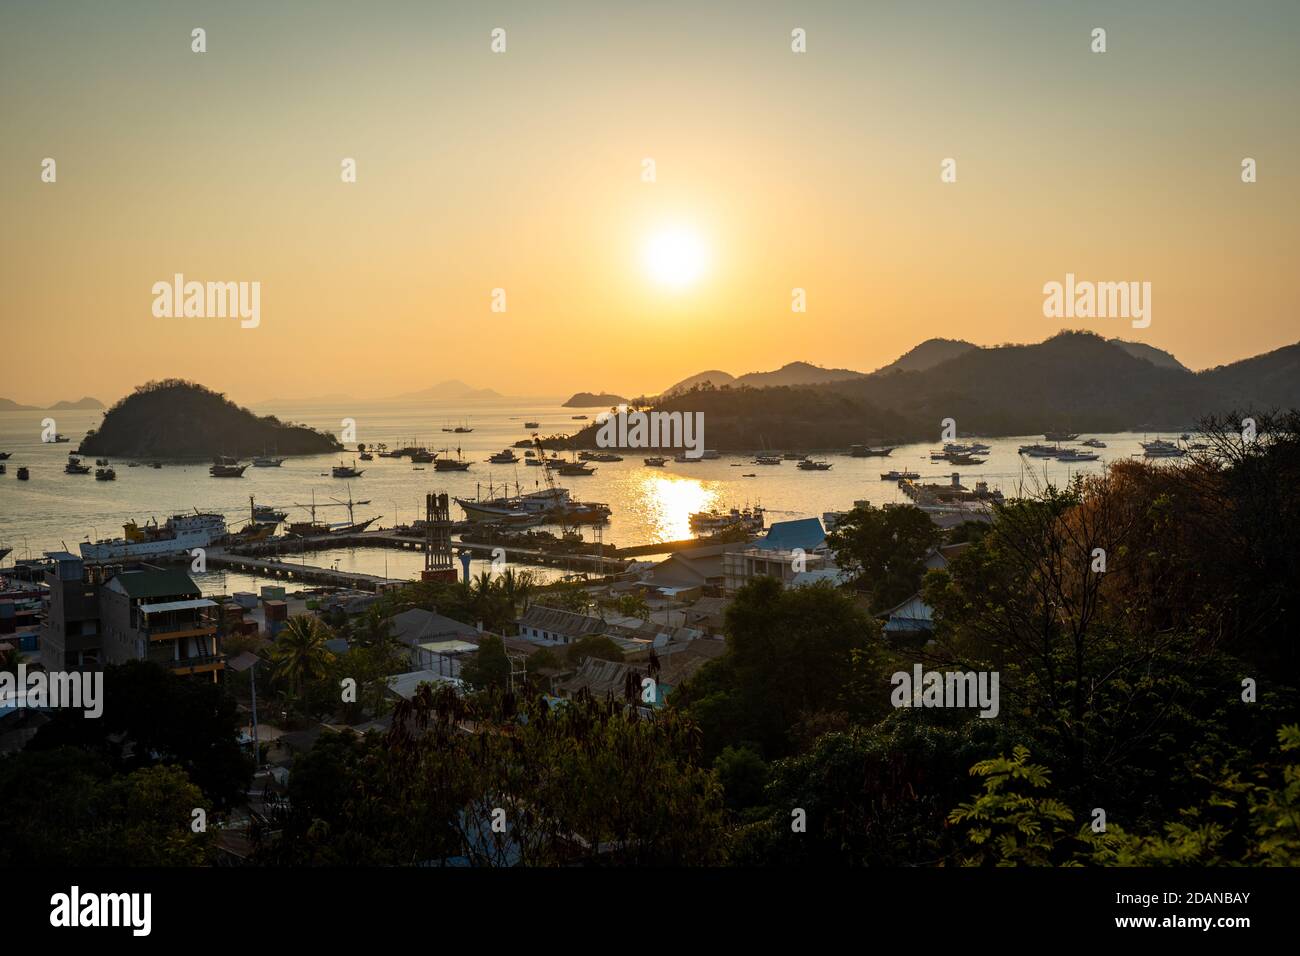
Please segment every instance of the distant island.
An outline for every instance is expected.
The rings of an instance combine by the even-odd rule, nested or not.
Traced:
[[[428,400],[451,401],[500,399],[504,396],[490,388],[474,388],[458,380],[449,380],[435,384],[424,389],[395,396],[393,400]]]
[[[611,407],[621,404],[626,404],[629,400],[619,395],[607,393],[580,392],[575,394],[564,403],[562,407],[580,408],[601,407]]]
[[[173,379],[145,384],[109,408],[98,428],[89,431],[77,450],[84,455],[178,459],[210,458],[220,455],[243,457],[272,453],[283,455],[319,454],[340,450],[343,446],[334,436],[305,426],[282,422],[274,416],[258,416],[232,402],[223,395],[196,383]]]
[[[105,405],[97,399],[90,397],[84,397],[76,401],[61,400],[52,405],[44,407],[21,404],[8,399],[0,398],[0,411],[36,411],[87,410],[104,409]]]

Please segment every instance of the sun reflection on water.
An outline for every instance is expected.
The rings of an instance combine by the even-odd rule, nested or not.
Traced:
[[[700,480],[657,475],[648,475],[641,479],[641,491],[646,510],[646,521],[656,541],[675,541],[692,537],[689,521],[690,513],[708,510],[715,505],[718,499],[718,492],[705,486]]]

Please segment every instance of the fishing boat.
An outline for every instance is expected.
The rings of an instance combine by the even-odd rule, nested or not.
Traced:
[[[546,513],[546,521],[568,525],[585,524],[597,524],[604,523],[612,515],[612,510],[608,504],[597,502],[569,502]]]
[[[764,513],[761,505],[750,508],[740,509],[733,507],[726,512],[714,510],[692,513],[688,520],[691,531],[697,535],[709,535],[739,527],[750,533],[756,534],[762,531],[764,526]]]
[[[589,416],[583,415],[575,415],[571,416],[571,420],[587,420]]]
[[[579,453],[579,459],[586,461],[592,461],[605,463],[610,462],[620,462],[624,460],[623,457],[611,452],[587,451]]]
[[[435,467],[435,471],[466,471],[470,468],[471,462],[465,461],[461,454],[461,450],[458,446],[457,450],[457,457],[454,459],[445,456],[449,453],[449,449],[445,448],[440,450],[444,457],[438,457],[433,463]]]
[[[454,427],[453,432],[459,434],[463,434],[472,433],[474,429],[466,424]]]
[[[721,456],[717,450],[711,449],[703,449],[697,454],[693,455],[685,451],[681,452],[674,456],[674,461],[681,463],[694,463],[709,460],[718,460]]]
[[[580,461],[563,461],[558,466],[558,471],[561,476],[589,476],[594,474],[596,469],[585,463]]]
[[[528,429],[535,429],[540,427],[540,422],[533,421],[529,421],[524,423],[524,427]]]
[[[254,498],[250,496],[251,519],[254,524],[264,524],[277,525],[288,517],[287,512],[268,505],[256,505]]]
[[[82,464],[79,459],[75,457],[71,457],[65,465],[65,473],[70,474],[89,474],[91,471],[91,466]]]
[[[16,474],[17,479],[21,481],[25,481],[29,480],[30,475],[28,467],[18,467]]]
[[[766,466],[779,466],[782,462],[782,458],[774,455],[760,455],[755,458],[755,464]]]
[[[239,464],[236,459],[223,456],[217,456],[209,470],[211,476],[221,478],[240,478],[248,466]]]
[[[1045,433],[1044,438],[1048,441],[1054,442],[1073,441],[1079,437],[1077,433],[1070,433],[1062,431],[1049,431]]]
[[[116,473],[114,469],[110,467],[101,467],[96,469],[94,477],[98,481],[111,481],[116,479]]]
[[[435,454],[423,448],[411,450],[410,455],[412,463],[421,464],[427,464],[435,462]],[[398,457],[401,457],[399,452]]]
[[[284,458],[279,458],[260,456],[252,459],[252,465],[259,468],[272,467],[279,467],[283,464]]]
[[[991,446],[977,442],[973,442],[968,444],[954,443],[946,443],[943,447],[943,451],[948,454],[969,454],[986,453],[991,450]]]
[[[110,463],[107,458],[97,458],[95,462],[96,466],[107,467]]]
[[[374,461],[374,455],[367,451],[363,452],[359,455],[360,460],[365,461]]]
[[[1055,446],[1046,445],[1039,443],[1020,446],[1018,450],[1019,454],[1034,458],[1054,458],[1059,452],[1059,448]]]
[[[805,458],[800,460],[797,466],[800,470],[817,471],[829,471],[832,467],[832,463],[822,460],[816,460],[809,458]]]
[[[1087,452],[1077,449],[1063,449],[1055,456],[1056,460],[1069,463],[1074,462],[1080,462],[1095,461],[1099,460],[1100,455],[1095,452]]]
[[[1088,447],[1102,449],[1107,448],[1107,444],[1095,438],[1091,438],[1082,442],[1081,444]]]
[[[986,463],[986,459],[979,459],[968,453],[948,453],[945,458],[947,462],[954,465],[971,466],[979,466]]]
[[[156,558],[171,555],[187,554],[192,548],[205,548],[224,537],[227,532],[225,518],[220,514],[195,512],[194,514],[174,515],[161,526],[153,521],[142,526],[133,521],[123,524],[123,537],[80,543],[80,551],[83,559],[96,561],[117,560],[128,558]]]
[[[475,499],[457,497],[453,499],[464,511],[468,520],[476,522],[492,522],[515,526],[532,526],[542,523],[546,516],[557,504],[567,501],[567,491],[563,489],[550,489],[540,492],[510,496],[508,483],[499,490],[489,481],[486,496],[483,495],[481,485],[477,486]]]
[[[520,459],[512,449],[507,448],[490,456],[487,461],[494,464],[510,464],[517,463]]]
[[[70,438],[60,433],[56,433],[52,440],[53,443],[66,443],[70,442]]]
[[[667,463],[669,459],[662,456],[653,456],[643,459],[645,465],[652,467],[664,467]]]
[[[344,501],[336,498],[332,499],[333,504],[316,504],[314,491],[310,504],[295,503],[296,507],[308,509],[310,514],[310,520],[290,523],[286,526],[285,535],[291,537],[340,536],[363,532],[382,516],[376,516],[359,521],[355,519],[354,506],[371,504],[369,500],[354,501],[351,497],[349,485],[348,499]],[[316,518],[316,509],[320,508],[337,507],[346,507],[349,517],[347,521],[327,523],[318,522]]]
[[[342,463],[333,467],[331,473],[333,478],[354,478],[359,477],[363,474],[364,470],[355,468],[355,459],[353,465],[349,466]]]
[[[889,481],[918,480],[920,477],[919,473],[908,470],[891,470],[880,475],[881,480]]]
[[[8,452],[0,452],[0,460],[7,460],[10,458],[12,453]]]

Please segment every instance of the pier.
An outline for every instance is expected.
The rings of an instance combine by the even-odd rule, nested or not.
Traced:
[[[389,578],[338,571],[273,560],[277,557],[338,548],[389,548],[425,553],[428,548],[426,538],[416,532],[391,529],[381,529],[349,534],[316,536],[247,544],[230,549],[210,549],[209,564],[216,552],[228,567],[233,566],[231,562],[244,562],[251,571],[259,563],[298,572],[297,577],[306,579],[306,574],[314,570],[322,575],[347,575],[355,579],[382,583]],[[617,573],[626,569],[627,561],[618,557],[524,548],[507,544],[452,542],[452,547],[489,557],[499,548],[503,550],[507,559],[526,564],[590,570],[602,573]],[[349,584],[344,586],[369,586],[372,590],[377,584]]]
[[[291,580],[364,590],[375,591],[385,584],[405,584],[411,582],[407,579],[387,578],[380,576],[255,557],[213,546],[206,551],[206,561],[209,568],[223,568]]]

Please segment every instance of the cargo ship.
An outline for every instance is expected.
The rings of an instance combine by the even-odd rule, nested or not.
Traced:
[[[227,534],[225,518],[221,514],[197,512],[193,514],[175,515],[159,526],[155,520],[139,526],[134,520],[123,525],[123,537],[80,543],[80,551],[84,560],[105,561],[132,558],[153,558],[187,554],[192,548],[205,548],[217,542]]]

